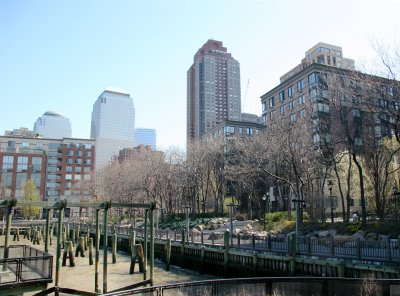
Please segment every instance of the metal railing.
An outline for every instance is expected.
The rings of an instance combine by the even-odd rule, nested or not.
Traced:
[[[241,278],[218,280],[211,280],[181,283],[115,292],[103,294],[109,296],[141,295],[173,296],[178,295],[182,296],[186,295],[195,296],[222,296],[227,295],[234,296],[257,295],[261,296],[272,295],[288,295],[307,296],[311,295],[318,296],[327,296],[342,295],[351,296],[366,295],[362,292],[368,290],[371,294],[367,295],[379,295],[386,296],[400,294],[400,280],[351,279],[341,278],[288,277],[270,278]]]
[[[299,237],[296,242],[296,254],[298,255],[322,258],[332,258],[354,260],[369,262],[379,262],[387,264],[400,264],[400,248],[399,239],[378,240],[374,241],[347,238],[349,239],[327,237],[327,238],[308,237]],[[285,236],[258,236],[254,235],[234,235],[230,249],[254,251],[279,255],[287,256],[291,255],[290,242],[291,237]],[[182,230],[155,230],[155,237],[160,241],[165,241],[170,238],[174,242],[182,242],[201,245],[219,247],[224,246],[224,236],[223,232],[208,231],[190,231],[188,235]],[[133,229],[136,233],[136,237],[143,238],[144,234],[144,228],[135,228],[124,226],[114,226],[110,225],[107,230],[110,235],[114,233],[120,236],[124,236],[129,237]],[[94,233],[96,226],[89,224],[82,224],[80,228],[81,232],[89,232]],[[70,223],[71,229],[76,229],[77,223]],[[102,225],[99,231],[103,231]]]
[[[53,257],[50,255],[27,245],[13,245],[9,247],[9,258],[3,258],[4,246],[0,246],[0,289],[10,288],[21,284],[52,283],[52,277]]]

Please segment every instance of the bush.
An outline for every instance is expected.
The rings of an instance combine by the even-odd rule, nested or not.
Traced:
[[[353,233],[355,233],[361,229],[361,223],[359,222],[355,223],[348,224],[346,228],[348,232]]]

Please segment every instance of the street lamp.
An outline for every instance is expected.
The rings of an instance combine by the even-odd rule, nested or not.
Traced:
[[[233,207],[237,205],[233,204],[228,204],[227,206],[229,207],[230,221],[230,243],[232,247],[233,245]]]
[[[333,202],[332,192],[333,186],[333,182],[332,180],[328,180],[328,188],[330,192],[330,203],[331,217],[331,221],[333,225],[334,223],[334,219]]]
[[[183,208],[185,209],[186,217],[186,242],[188,245],[189,241],[189,209],[192,207],[188,206],[184,206]]]
[[[268,191],[267,193],[262,196],[263,206],[263,229],[265,232],[266,228],[266,222],[265,218],[266,208],[266,204],[267,198],[269,195]]]
[[[299,230],[300,218],[300,204],[301,202],[303,206],[306,201],[302,199],[292,199],[292,202],[295,203],[296,213],[296,224],[295,222],[296,231],[295,229],[296,235],[296,242],[298,239]],[[297,247],[297,242],[296,245]]]

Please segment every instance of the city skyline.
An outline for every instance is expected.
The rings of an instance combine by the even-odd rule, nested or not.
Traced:
[[[0,1],[0,36],[3,41],[0,47],[0,77],[3,87],[2,107],[0,111],[0,133],[20,127],[32,128],[32,123],[46,110],[54,110],[62,113],[72,121],[72,138],[90,138],[90,115],[92,104],[100,92],[111,85],[129,90],[137,110],[137,125],[157,129],[158,139],[157,146],[163,149],[173,146],[184,148],[186,143],[186,73],[193,60],[193,53],[209,39],[221,40],[240,63],[241,75],[242,112],[261,114],[260,96],[279,82],[277,78],[288,71],[304,55],[304,50],[319,42],[341,45],[346,51],[346,55],[356,60],[356,67],[362,67],[363,61],[368,62],[374,54],[371,44],[376,41],[391,45],[400,31],[400,24],[396,20],[400,10],[400,3],[393,1],[324,1],[320,3],[308,1],[269,3],[265,1],[203,1],[201,6],[190,0],[153,1],[99,1],[82,3],[77,1],[54,3],[47,1],[24,2]],[[110,15],[119,15],[111,24],[107,20]],[[205,24],[204,15],[215,21]]]

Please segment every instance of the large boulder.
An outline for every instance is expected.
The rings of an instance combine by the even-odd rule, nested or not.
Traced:
[[[367,240],[377,240],[378,238],[378,234],[374,232],[370,232],[366,234],[365,237]]]
[[[366,239],[364,235],[365,234],[363,230],[360,230],[358,231],[351,236],[352,241],[353,240],[355,240],[359,239],[361,241],[366,241]]]

